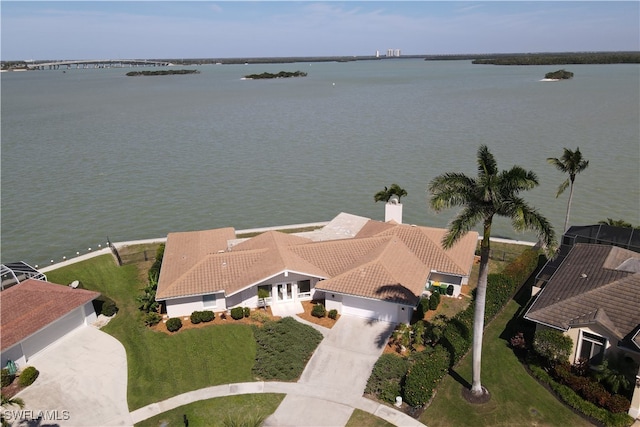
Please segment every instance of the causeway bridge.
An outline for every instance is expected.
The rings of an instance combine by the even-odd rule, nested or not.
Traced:
[[[33,70],[33,69],[42,70],[73,69],[104,68],[146,67],[168,66],[175,65],[167,61],[147,60],[143,60],[109,59],[100,59],[96,60],[65,60],[42,62],[31,62],[27,63],[27,68]]]

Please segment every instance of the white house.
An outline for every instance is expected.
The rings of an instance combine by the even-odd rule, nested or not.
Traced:
[[[453,248],[444,251],[440,242],[446,230],[375,221],[342,213],[322,230],[302,236],[269,231],[237,243],[234,228],[168,234],[156,295],[156,300],[164,302],[169,317],[186,316],[197,310],[225,311],[235,306],[258,307],[262,302],[258,297],[258,289],[265,289],[269,295],[264,302],[269,305],[293,303],[305,300],[324,300],[327,309],[335,309],[340,313],[393,322],[408,322],[419,299],[434,277],[439,281],[448,280],[458,290],[467,283],[472,266],[478,235],[472,231]],[[332,239],[329,230],[337,231]]]

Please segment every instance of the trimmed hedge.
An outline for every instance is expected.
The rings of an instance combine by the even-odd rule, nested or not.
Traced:
[[[25,387],[30,385],[39,377],[39,372],[36,368],[32,366],[28,366],[21,372],[18,381],[19,385]]]
[[[171,332],[175,332],[179,330],[182,326],[182,322],[180,318],[176,317],[167,320],[166,324],[167,330]]]
[[[212,311],[207,310],[205,311],[195,311],[191,314],[190,319],[191,323],[196,324],[198,324],[202,322],[211,322],[215,317],[215,313]]]
[[[326,310],[323,304],[319,303],[315,305],[314,306],[311,313],[314,317],[322,318],[326,316]]]
[[[230,310],[231,317],[235,320],[238,320],[244,318],[244,308],[242,307],[235,307]]]
[[[439,305],[440,303],[441,297],[439,292],[433,292],[430,297],[429,300],[429,309],[433,311],[435,311]]]
[[[330,311],[329,309],[328,316],[329,318],[334,320],[336,319],[338,315],[338,311],[335,309],[331,309]]]

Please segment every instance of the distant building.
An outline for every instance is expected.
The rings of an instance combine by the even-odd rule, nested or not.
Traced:
[[[389,57],[400,57],[401,55],[401,50],[399,49],[395,49],[389,48],[391,49],[387,49],[387,53],[386,56]]]
[[[378,58],[380,57],[380,53],[379,50],[376,50],[376,52],[375,57]]]

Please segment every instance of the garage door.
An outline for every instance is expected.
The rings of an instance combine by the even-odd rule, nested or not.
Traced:
[[[377,320],[391,322],[398,322],[398,304],[349,296],[344,296],[342,303],[342,313],[345,314]]]
[[[84,317],[82,311],[82,306],[26,339],[22,343],[24,354],[27,360],[34,355],[84,323]]]

